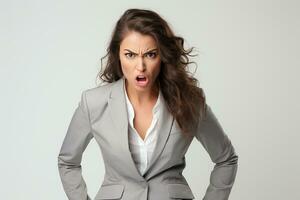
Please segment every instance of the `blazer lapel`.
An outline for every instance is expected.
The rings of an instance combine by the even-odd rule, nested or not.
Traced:
[[[120,78],[120,79],[116,81],[112,88],[108,102],[108,106],[112,120],[114,125],[117,129],[117,137],[119,137],[121,151],[123,154],[125,161],[128,161],[131,169],[135,175],[141,178],[143,178],[158,158],[164,147],[166,143],[174,120],[173,116],[169,112],[163,99],[162,102],[162,112],[157,125],[158,133],[156,146],[152,155],[150,162],[148,164],[144,174],[142,176],[139,172],[132,157],[129,147],[128,134],[128,128],[129,122],[127,114],[127,111],[124,87],[124,78]]]
[[[161,104],[162,104],[161,109],[162,107],[161,114],[158,120],[156,130],[157,128],[157,141],[151,158],[150,161],[147,166],[144,173],[144,176],[146,176],[148,172],[155,163],[159,157],[163,150],[168,139],[174,120],[174,118],[169,111],[168,112],[167,106],[164,100],[164,98],[160,98],[162,99]]]
[[[113,123],[113,127],[116,128],[116,137],[118,137],[119,143],[120,145],[117,147],[121,149],[117,152],[121,152],[122,155],[120,155],[121,159],[123,159],[125,163],[127,162],[129,166],[128,172],[129,171],[131,171],[132,175],[136,177],[142,179],[140,180],[144,180],[144,179],[139,172],[130,153],[128,141],[128,120],[127,111],[123,87],[123,82],[122,78],[118,80],[117,80],[112,87],[112,89],[110,95],[108,99],[108,107],[111,117]]]

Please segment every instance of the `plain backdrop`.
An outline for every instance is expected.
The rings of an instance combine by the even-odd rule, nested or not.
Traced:
[[[230,200],[280,200],[284,199],[295,200],[300,199],[299,181],[300,175],[299,147],[300,121],[300,95],[299,66],[300,5],[299,1],[285,0],[233,0],[155,1],[122,1],[32,0],[1,1],[0,10],[1,29],[0,46],[1,59],[0,64],[1,116],[1,142],[0,189],[1,199],[11,200],[58,199],[67,199],[61,184],[57,167],[57,156],[73,113],[79,102],[81,91],[97,86],[96,76],[100,68],[100,59],[104,54],[113,28],[117,20],[127,8],[136,8],[153,9],[169,22],[175,33],[185,38],[185,47],[194,47],[198,57],[194,58],[198,66],[195,74],[206,94],[207,100],[233,144],[239,157],[237,177],[230,196]],[[186,155],[187,164],[184,174],[197,200],[201,200],[209,183],[209,175],[214,165],[198,140],[193,141]],[[93,199],[100,186],[104,173],[104,165],[99,147],[93,138],[84,153],[82,164],[84,177],[88,187],[88,193]],[[195,70],[195,65],[191,65],[191,71]]]

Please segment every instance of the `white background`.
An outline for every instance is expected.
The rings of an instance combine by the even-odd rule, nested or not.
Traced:
[[[61,184],[57,167],[57,156],[72,115],[79,102],[81,91],[96,86],[96,75],[100,68],[100,57],[104,55],[115,22],[127,8],[138,8],[153,9],[169,22],[175,33],[185,38],[187,47],[195,47],[199,56],[194,60],[198,63],[197,77],[206,94],[207,100],[232,142],[239,157],[238,173],[230,196],[230,200],[265,200],[300,199],[299,181],[300,173],[299,149],[300,97],[299,65],[300,5],[299,1],[285,0],[255,0],[241,1],[237,0],[181,1],[90,1],[62,0],[58,1],[12,0],[1,1],[0,10],[1,29],[0,46],[1,132],[1,144],[0,187],[1,199],[11,200],[56,199],[67,199]],[[184,174],[197,200],[201,200],[209,183],[209,177],[213,164],[204,149],[198,141],[194,140],[186,156],[187,165]],[[104,167],[100,150],[93,139],[84,153],[82,165],[84,177],[88,187],[88,193],[93,198],[98,190],[104,174]]]

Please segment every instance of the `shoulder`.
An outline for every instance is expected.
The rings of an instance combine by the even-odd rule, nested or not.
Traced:
[[[88,99],[93,99],[98,97],[100,96],[104,97],[102,96],[108,95],[108,94],[110,91],[112,87],[115,83],[115,82],[111,83],[106,83],[102,85],[97,86],[92,88],[86,89],[83,91]]]
[[[86,89],[82,92],[85,97],[88,108],[91,110],[104,106],[106,104],[110,94],[111,90],[113,86],[116,82],[112,82],[114,83],[106,83],[92,88]]]

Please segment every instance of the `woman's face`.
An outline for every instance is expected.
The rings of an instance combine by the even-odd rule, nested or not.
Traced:
[[[122,41],[120,45],[120,49],[119,54],[121,66],[124,75],[127,82],[128,86],[136,90],[141,91],[151,91],[155,83],[157,77],[160,71],[161,61],[158,51],[158,48],[156,42],[152,36],[148,35],[143,35],[139,32],[131,31],[125,37]]]

